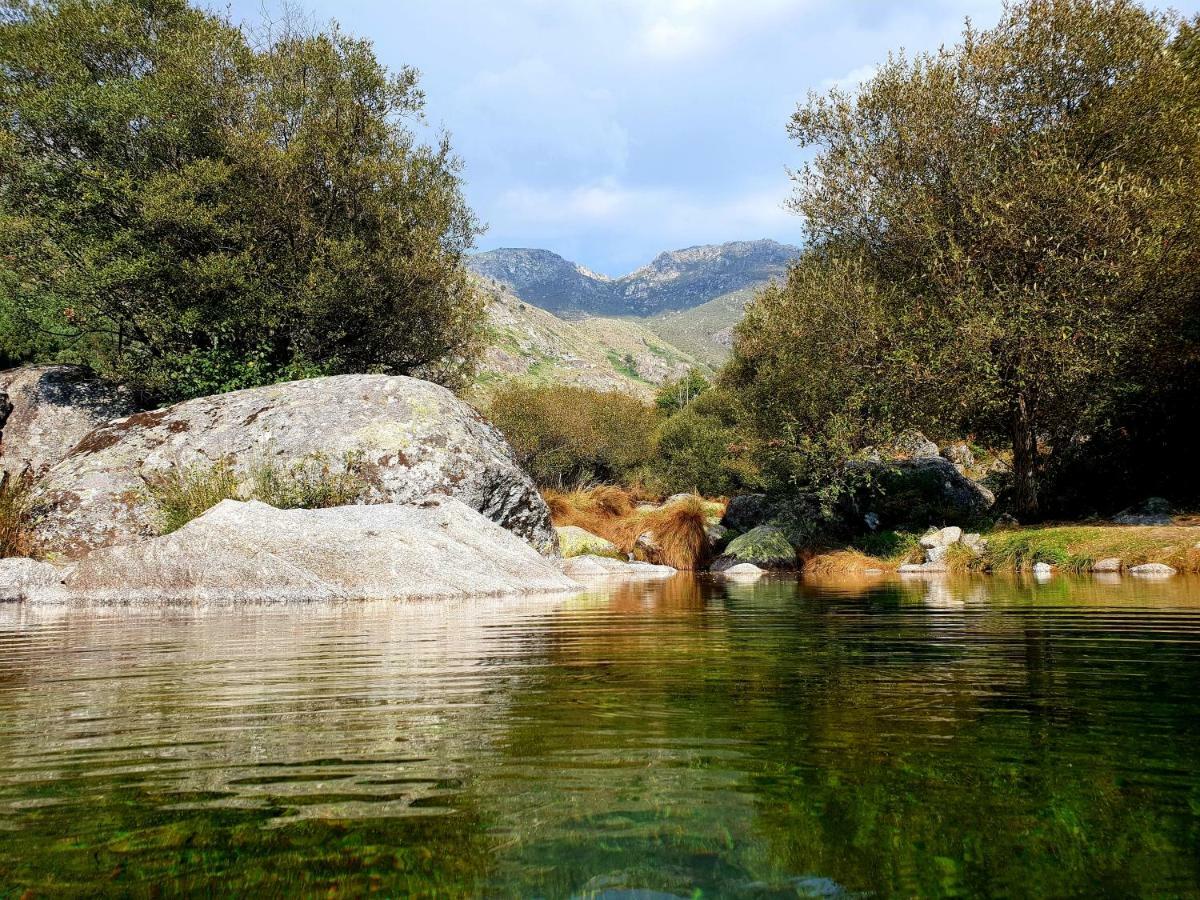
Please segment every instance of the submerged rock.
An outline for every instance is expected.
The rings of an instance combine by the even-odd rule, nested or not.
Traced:
[[[1168,565],[1160,563],[1148,563],[1134,566],[1129,569],[1130,574],[1141,577],[1154,578],[1165,578],[1173,576],[1178,573],[1175,569]]]
[[[731,578],[757,578],[766,574],[765,570],[751,563],[740,563],[720,572],[721,575]]]
[[[16,474],[28,468],[37,476],[64,458],[86,434],[107,421],[134,413],[140,408],[128,392],[98,379],[87,368],[65,365],[29,366],[0,372],[0,470]]]
[[[780,529],[769,525],[761,525],[732,540],[710,567],[712,571],[720,572],[742,563],[750,563],[762,569],[773,570],[788,570],[796,568],[796,556],[794,548]]]
[[[458,598],[575,591],[579,586],[560,572],[556,561],[543,557],[527,543],[454,498],[431,497],[415,505],[386,504],[310,510],[280,510],[262,503],[226,500],[171,535],[95,551],[73,565],[55,571],[56,584],[44,568],[26,570],[20,599],[48,603],[218,603],[245,601],[413,600]],[[14,591],[0,580],[0,595]]]
[[[336,463],[348,455],[359,456],[368,485],[367,503],[406,503],[434,493],[452,496],[530,542],[542,552],[553,553],[558,545],[546,505],[500,433],[449,391],[431,383],[403,376],[347,375],[292,382],[191,400],[163,409],[118,419],[92,430],[42,479],[35,499],[40,515],[34,535],[43,551],[77,559],[93,549],[131,542],[157,534],[156,511],[146,489],[146,481],[174,466],[210,465],[228,459],[240,473],[265,462],[284,466],[319,456]]]
[[[567,559],[563,564],[563,573],[570,578],[610,577],[655,578],[671,577],[677,570],[672,567],[641,562],[625,562],[609,557],[586,555]]]

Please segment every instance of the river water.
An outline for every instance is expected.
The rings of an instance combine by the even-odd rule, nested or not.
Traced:
[[[1187,579],[892,581],[820,584],[774,579],[732,584],[680,575],[667,582],[603,587],[576,598],[433,605],[361,604],[173,609],[46,609],[0,606],[0,896],[196,894],[488,896],[642,898],[944,895],[1171,896],[1200,894],[1200,583]]]

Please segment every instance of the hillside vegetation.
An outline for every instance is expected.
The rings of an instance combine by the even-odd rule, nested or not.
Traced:
[[[659,385],[679,379],[695,368],[710,376],[713,371],[699,359],[673,346],[645,325],[632,320],[599,317],[568,321],[524,301],[506,289],[477,279],[476,284],[486,298],[486,346],[471,394],[477,398],[487,398],[498,386],[514,381],[534,385],[563,384],[599,390],[626,392],[644,401],[652,400]]]

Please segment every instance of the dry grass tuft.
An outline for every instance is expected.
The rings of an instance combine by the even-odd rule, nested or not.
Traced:
[[[32,557],[34,549],[31,506],[33,482],[32,472],[26,471],[16,476],[6,472],[0,473],[0,557]]]
[[[819,554],[806,559],[803,564],[803,573],[807,576],[823,578],[833,578],[860,575],[869,569],[891,570],[895,568],[895,563],[887,562],[853,549],[843,549]]]
[[[689,497],[666,506],[630,517],[633,551],[637,555],[645,555],[648,561],[671,566],[677,569],[688,570],[701,568],[711,555],[711,545],[707,531],[707,511],[704,502],[699,497]],[[638,538],[645,533],[649,540],[638,545]]]
[[[709,510],[702,498],[692,497],[654,510],[638,511],[633,495],[620,487],[602,486],[586,490],[580,489],[568,492],[548,490],[544,493],[555,526],[574,525],[612,542],[623,552],[648,561],[672,566],[678,569],[698,569],[707,561],[711,553],[706,520]]]

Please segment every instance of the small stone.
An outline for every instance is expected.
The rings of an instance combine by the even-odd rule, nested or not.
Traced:
[[[1123,566],[1120,558],[1114,557],[1110,557],[1096,561],[1092,567],[1092,572],[1105,573],[1121,572]]]
[[[1050,564],[1045,562],[1039,562],[1034,564],[1032,570],[1035,575],[1049,575],[1053,573],[1055,567]]]
[[[617,558],[623,557],[616,545],[609,541],[582,528],[575,526],[564,526],[555,528],[558,537],[560,549],[563,557],[568,558],[589,555],[603,556]]]
[[[1173,576],[1177,574],[1175,569],[1167,565],[1160,563],[1148,563],[1131,567],[1129,571],[1132,575],[1141,577],[1156,578],[1164,578]]]
[[[750,563],[740,563],[729,568],[720,573],[722,575],[726,577],[739,578],[758,578],[765,574],[765,570],[757,566]]]
[[[898,567],[897,571],[902,574],[942,574],[948,571],[944,564],[937,562],[926,562],[918,564],[905,564]]]

